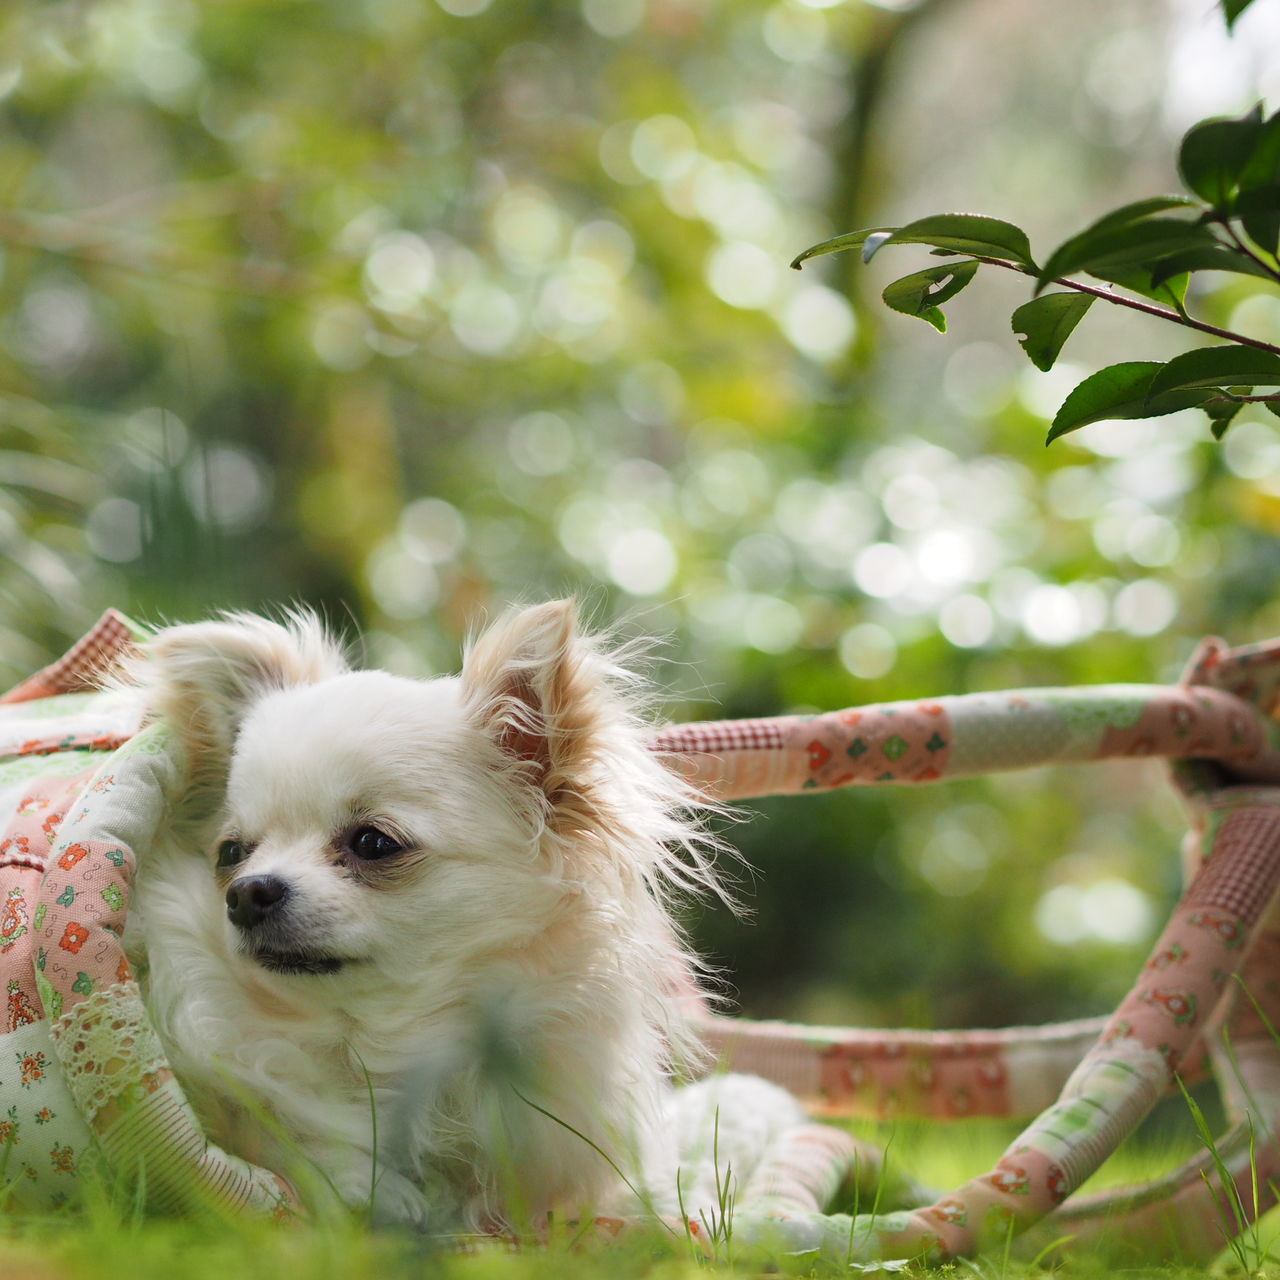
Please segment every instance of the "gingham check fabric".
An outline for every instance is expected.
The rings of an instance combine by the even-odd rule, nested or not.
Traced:
[[[781,750],[785,743],[785,728],[791,718],[779,717],[709,722],[671,726],[658,731],[650,740],[651,748],[657,752],[680,754],[697,752],[715,754],[731,751],[758,750]]]
[[[1231,811],[1222,821],[1212,853],[1186,893],[1183,905],[1188,908],[1216,908],[1249,925],[1254,925],[1266,906],[1270,895],[1268,871],[1276,856],[1276,823],[1274,809],[1260,805]]]
[[[28,678],[0,697],[0,703],[18,703],[97,688],[97,680],[134,650],[142,629],[112,608],[105,612],[92,629],[58,660]]]

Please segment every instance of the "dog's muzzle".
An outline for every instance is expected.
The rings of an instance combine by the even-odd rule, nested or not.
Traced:
[[[347,962],[344,958],[317,952],[290,927],[286,909],[292,895],[292,888],[286,880],[272,875],[242,876],[227,887],[225,898],[228,920],[240,931],[240,952],[262,968],[275,973],[290,975],[309,975],[332,974],[341,971]]]
[[[280,914],[288,901],[291,891],[287,882],[276,876],[258,875],[240,878],[232,882],[225,894],[228,920],[240,929],[247,931]]]

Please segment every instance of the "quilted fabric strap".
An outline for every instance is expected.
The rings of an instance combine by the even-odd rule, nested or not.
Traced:
[[[921,783],[1056,763],[1074,763],[1125,757],[1207,758],[1244,767],[1268,752],[1267,727],[1254,704],[1219,688],[1113,685],[1070,689],[1035,689],[945,697],[854,708],[817,715],[697,723],[665,727],[651,736],[649,746],[717,798],[730,800],[858,785]],[[1276,775],[1280,779],[1280,756],[1273,757]]]
[[[143,731],[111,755],[69,809],[50,855],[41,891],[37,984],[46,1012],[53,1020],[53,1045],[68,1086],[116,1173],[144,1179],[149,1199],[166,1208],[219,1205],[252,1212],[287,1213],[298,1201],[283,1178],[228,1155],[208,1142],[156,1039],[121,945],[135,867],[134,848],[149,849],[169,801],[182,779],[181,763],[166,729],[158,724]]]

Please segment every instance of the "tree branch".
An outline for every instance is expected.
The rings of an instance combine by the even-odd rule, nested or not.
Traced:
[[[1112,289],[1089,285],[1067,278],[1055,278],[1051,283],[1121,306],[1248,347],[1280,355],[1280,346],[1275,345],[1221,328],[1152,302],[1115,293]],[[983,263],[1008,269],[1036,279],[1037,272],[1015,263],[1000,259],[974,255],[967,255]]]

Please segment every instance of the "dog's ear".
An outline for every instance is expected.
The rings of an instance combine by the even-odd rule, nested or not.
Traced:
[[[300,612],[289,617],[288,626],[247,614],[228,614],[223,620],[171,627],[161,631],[146,645],[144,660],[134,669],[139,681],[148,690],[151,711],[169,722],[183,741],[193,766],[216,766],[229,756],[240,721],[251,703],[268,691],[293,685],[314,683],[347,670],[341,651],[312,614]]]
[[[597,715],[596,696],[603,677],[601,661],[588,641],[580,636],[574,601],[562,600],[509,612],[474,641],[465,656],[462,673],[464,698],[471,720],[486,732],[508,758],[526,764],[534,777],[550,794],[579,774],[584,755],[590,752],[591,731]]]

